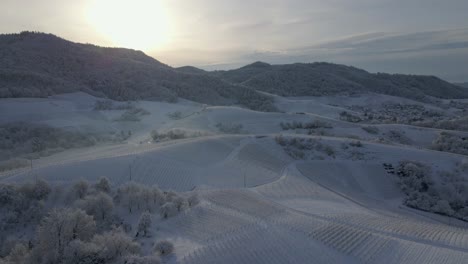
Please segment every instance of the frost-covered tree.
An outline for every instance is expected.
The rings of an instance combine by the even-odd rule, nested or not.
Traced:
[[[19,194],[16,189],[14,185],[4,184],[0,183],[0,208],[11,207],[13,207],[16,202],[17,204],[17,200],[20,199]]]
[[[79,199],[83,199],[87,194],[89,189],[89,184],[87,180],[81,179],[73,185],[72,190],[75,195],[75,197]]]
[[[102,252],[105,245],[100,245],[90,242],[84,242],[80,240],[73,240],[68,246],[65,250],[64,255],[64,259],[63,263],[70,264],[87,264],[106,263],[106,259],[102,256],[101,252]]]
[[[117,191],[117,199],[118,203],[127,208],[130,213],[136,209],[139,209],[141,201],[140,199],[140,195],[142,187],[141,185],[133,182],[129,182],[119,187]]]
[[[188,205],[188,204],[187,200],[182,197],[179,196],[175,198],[173,202],[179,212],[185,209]]]
[[[165,200],[168,202],[173,202],[174,200],[174,199],[178,197],[178,194],[176,192],[172,191],[168,191],[164,193],[165,195]]]
[[[107,261],[106,263],[111,263],[116,260],[130,255],[139,254],[140,252],[140,248],[139,244],[135,242],[120,229],[115,229],[110,231],[103,234],[97,235],[93,238],[91,242],[97,245],[105,245],[100,252],[100,256]]]
[[[68,208],[64,209],[53,209],[42,221],[38,228],[36,237],[37,241],[37,245],[34,249],[34,256],[43,263],[62,263],[65,250],[72,241],[78,239],[84,241],[86,241],[92,238],[96,229],[95,223],[93,217],[88,215],[83,211],[79,209],[73,209]]]
[[[172,253],[174,249],[174,245],[170,242],[166,240],[162,240],[164,241],[160,241],[155,244],[154,249],[155,252],[162,256],[171,254]]]
[[[161,206],[165,201],[165,197],[163,192],[157,186],[153,186],[151,189],[152,199],[153,204],[156,206]]]
[[[433,212],[438,213],[445,215],[451,216],[454,214],[454,210],[451,207],[448,201],[444,200],[439,200],[431,209]]]
[[[197,205],[197,203],[198,205],[200,201],[198,195],[198,194],[194,193],[196,194],[193,194],[187,199],[189,207],[192,207]]]
[[[21,243],[17,243],[11,250],[9,255],[8,255],[6,259],[6,263],[13,264],[18,264],[29,263],[31,262],[30,257],[30,249],[25,245]]]
[[[28,199],[33,200],[43,200],[47,199],[48,195],[51,193],[52,189],[49,184],[45,181],[41,179],[40,179],[35,182],[36,183],[22,185],[19,189]]]
[[[103,177],[99,179],[99,181],[94,185],[95,189],[99,192],[110,193],[111,189],[111,185],[109,179],[107,177]]]
[[[82,200],[77,201],[77,206],[85,210],[87,214],[94,216],[94,220],[95,219],[100,222],[104,222],[108,220],[112,214],[114,208],[114,204],[112,198],[107,194],[102,192],[94,195],[88,195]]]
[[[148,234],[152,224],[152,220],[151,215],[149,212],[144,212],[140,217],[138,224],[137,234],[136,235],[137,237],[142,234],[145,238]]]
[[[166,202],[165,204],[161,206],[160,210],[160,214],[162,218],[166,219],[170,217],[174,216],[177,214],[178,210],[176,206],[173,202]]]
[[[155,207],[155,205],[153,201],[153,193],[151,188],[143,187],[140,192],[139,197],[139,203],[141,204],[140,208],[148,211],[152,212]]]

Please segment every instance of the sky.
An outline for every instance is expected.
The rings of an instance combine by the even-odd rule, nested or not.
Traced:
[[[51,33],[76,42],[140,49],[164,63],[174,66],[191,65],[211,70],[235,68],[256,61],[263,61],[274,64],[322,61],[351,65],[373,72],[382,72],[435,75],[450,81],[468,81],[468,0],[283,0],[124,0],[0,0],[0,33],[11,33],[29,30]]]

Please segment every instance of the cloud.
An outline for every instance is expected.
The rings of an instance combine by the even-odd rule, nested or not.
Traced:
[[[468,59],[468,29],[456,29],[450,30],[429,31],[410,33],[397,33],[371,32],[328,41],[310,46],[287,49],[265,50],[258,49],[254,50],[239,50],[230,52],[229,56],[224,58],[224,64],[216,61],[212,63],[198,64],[206,69],[222,69],[238,67],[256,61],[263,61],[276,64],[302,62],[326,61],[357,66],[373,72],[384,72],[435,75],[453,81],[463,81],[468,80],[468,69],[465,64]]]

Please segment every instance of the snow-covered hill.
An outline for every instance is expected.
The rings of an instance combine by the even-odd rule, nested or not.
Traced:
[[[460,219],[465,209],[450,206],[466,206],[468,194],[465,190],[468,180],[468,156],[460,154],[436,151],[433,144],[445,132],[466,140],[467,132],[388,122],[364,120],[352,123],[341,115],[343,111],[359,116],[358,105],[381,111],[381,106],[397,103],[408,106],[419,105],[450,118],[460,116],[460,105],[443,101],[439,104],[427,104],[385,95],[371,94],[350,98],[339,96],[289,98],[274,96],[276,106],[281,112],[265,113],[232,106],[210,106],[184,100],[174,103],[137,101],[128,109],[140,109],[135,119],[122,120],[122,115],[128,110],[126,105],[118,102],[106,103],[107,110],[95,109],[101,99],[81,93],[75,93],[37,99],[32,98],[0,99],[0,126],[14,122],[35,123],[66,130],[105,134],[132,131],[123,141],[98,143],[92,146],[66,149],[56,154],[44,155],[20,168],[0,173],[0,184],[17,184],[44,179],[54,186],[67,186],[83,178],[92,183],[104,176],[110,180],[115,188],[133,182],[148,186],[157,185],[164,190],[174,190],[184,194],[198,193],[200,203],[168,219],[161,219],[157,212],[151,213],[154,220],[152,234],[159,239],[171,241],[175,247],[174,255],[163,259],[170,263],[453,263],[464,263],[468,256],[468,224]],[[405,178],[419,175],[419,169],[427,171],[417,184],[429,184],[417,194]],[[136,216],[122,214],[123,220],[135,229],[137,224]],[[148,240],[138,240],[147,253]],[[423,207],[420,201],[429,203],[430,207]],[[9,144],[2,144],[2,152]],[[442,206],[445,199],[449,208]]]

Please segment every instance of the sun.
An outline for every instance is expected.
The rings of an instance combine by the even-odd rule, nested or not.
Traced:
[[[113,45],[121,47],[143,50],[155,50],[167,44],[170,36],[170,25],[167,11],[162,4],[160,0],[91,0],[87,10],[87,18],[89,23],[101,34],[111,41]]]

